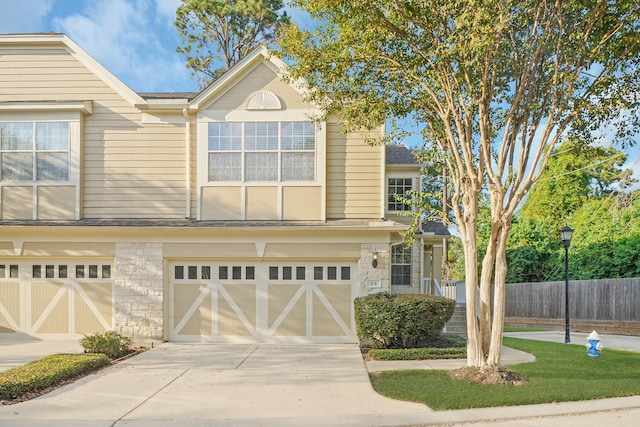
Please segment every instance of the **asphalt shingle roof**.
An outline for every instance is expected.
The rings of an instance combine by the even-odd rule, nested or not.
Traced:
[[[398,144],[391,145],[385,145],[386,153],[386,165],[418,165],[419,163],[413,154],[406,146]]]
[[[426,233],[432,233],[438,236],[450,236],[450,233],[445,225],[441,222],[427,221],[422,224],[422,231]]]

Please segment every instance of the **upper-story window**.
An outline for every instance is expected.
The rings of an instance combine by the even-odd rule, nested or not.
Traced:
[[[387,199],[387,211],[412,211],[412,206],[404,201],[405,200],[410,198],[409,193],[413,190],[412,182],[412,178],[388,178]],[[403,197],[401,199],[397,196]]]
[[[227,181],[246,182],[315,181],[316,146],[315,125],[311,122],[213,122],[208,124],[208,181],[213,182]]]
[[[60,181],[69,181],[70,153],[70,134],[68,122],[0,122],[0,180],[7,182]]]

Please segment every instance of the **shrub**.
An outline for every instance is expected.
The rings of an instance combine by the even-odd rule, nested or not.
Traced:
[[[419,342],[438,335],[446,323],[452,316],[456,301],[431,295],[415,294],[392,294],[385,292],[357,298],[354,303],[356,327],[360,340],[372,341],[375,347],[390,348],[405,348],[418,346]]]
[[[418,360],[441,359],[457,359],[466,358],[466,348],[462,347],[453,347],[451,348],[418,348],[396,349],[373,349],[369,351],[369,354],[373,360]]]
[[[109,360],[105,354],[55,354],[38,360],[0,373],[0,400],[13,400],[29,393],[39,392],[65,381],[98,369],[108,364]]]
[[[114,331],[105,331],[107,332],[96,333],[92,335],[86,335],[79,341],[87,353],[102,353],[112,359],[125,355],[131,351],[132,343],[132,339]]]

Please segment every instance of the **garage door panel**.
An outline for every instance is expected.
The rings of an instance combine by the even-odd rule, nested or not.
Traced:
[[[219,335],[240,336],[250,336],[255,334],[256,322],[256,286],[253,284],[223,284],[220,290],[220,295],[218,298],[218,331]]]
[[[325,305],[321,299],[317,294],[313,294],[313,336],[346,336],[347,333],[336,319],[334,315]]]
[[[75,284],[74,289],[77,292],[74,298],[75,310],[74,320],[76,333],[87,334],[110,329],[112,322],[112,301],[113,297],[111,283],[107,282],[92,282],[88,283]]]
[[[33,332],[38,333],[65,334],[69,333],[69,299],[67,294],[67,290],[61,283],[43,282],[32,282],[31,289],[32,328]]]
[[[211,334],[212,313],[211,306],[212,302],[211,295],[211,289],[205,284],[189,283],[187,284],[176,284],[174,291],[174,321],[173,328],[177,335],[189,335],[198,336]]]
[[[7,282],[0,285],[0,333],[12,333],[19,329],[20,315],[20,286],[19,282]]]
[[[273,314],[278,316],[269,324],[269,332],[271,336],[305,336],[307,328],[307,307],[304,288],[300,286],[290,285],[269,285],[270,303],[273,303]],[[270,315],[272,310],[271,304],[269,309]]]
[[[352,307],[351,297],[352,291],[352,286],[349,284],[319,284],[317,287],[320,295],[326,298],[327,306],[332,308],[332,315],[334,316],[345,325],[350,325],[351,321]],[[314,308],[317,306],[314,303]]]

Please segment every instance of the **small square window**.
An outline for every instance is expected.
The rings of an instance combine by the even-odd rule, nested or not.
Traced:
[[[235,280],[240,280],[242,277],[242,268],[239,266],[233,266],[232,269],[232,279]]]
[[[41,265],[33,265],[32,268],[32,278],[36,279],[42,277],[41,272]]]
[[[76,265],[76,278],[77,278],[81,279],[85,277],[85,272],[84,265]],[[177,268],[176,266],[176,272],[177,270],[178,266]]]
[[[299,266],[297,267],[296,268],[296,280],[305,280],[306,272],[306,270],[304,266]]]
[[[251,266],[247,266],[245,270],[246,280],[254,280],[255,278],[255,267]]]
[[[6,270],[5,265],[0,265],[0,278],[6,278]]]
[[[269,269],[269,280],[277,280],[279,276],[278,275],[278,267],[270,266]]]
[[[96,265],[89,265],[89,278],[98,278],[98,266]]]
[[[61,278],[67,278],[68,276],[68,274],[67,265],[59,265],[58,268],[58,277]]]
[[[211,267],[209,266],[202,266],[201,271],[201,278],[207,280],[211,278]]]
[[[18,265],[10,265],[10,278],[18,278],[19,274],[19,270]]]
[[[220,280],[224,280],[228,279],[228,267],[226,266],[220,266],[219,269],[218,275]]]
[[[45,272],[46,278],[54,278],[55,276],[55,270],[54,265],[46,265]]]
[[[109,265],[102,265],[102,278],[111,278],[111,266]]]
[[[197,266],[188,266],[188,279],[193,280],[197,279],[198,278],[197,271],[198,270]]]
[[[327,272],[328,280],[336,280],[337,278],[337,267],[328,267]]]
[[[174,271],[174,277],[176,280],[180,280],[184,279],[184,266],[175,266]]]
[[[344,281],[350,280],[350,267],[343,267],[345,266],[341,267],[341,280],[346,280]]]
[[[292,267],[283,267],[283,280],[291,280],[292,278]]]
[[[317,267],[314,267],[314,280],[323,280],[323,267],[319,266],[315,266]]]

